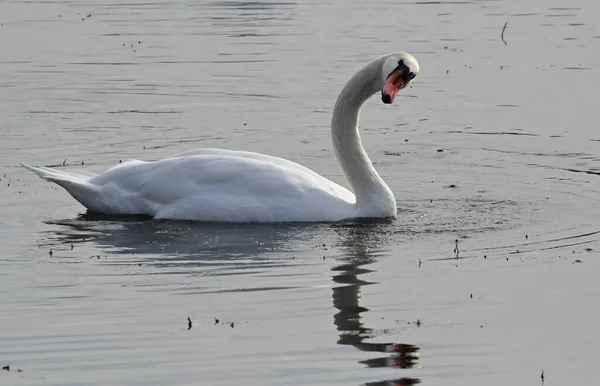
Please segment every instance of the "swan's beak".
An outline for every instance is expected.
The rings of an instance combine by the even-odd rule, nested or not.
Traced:
[[[398,91],[404,88],[408,82],[406,81],[405,74],[405,70],[398,70],[393,72],[388,76],[385,84],[382,90],[382,101],[386,104],[390,104],[394,101]]]

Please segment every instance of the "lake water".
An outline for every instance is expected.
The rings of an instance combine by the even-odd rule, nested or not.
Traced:
[[[600,138],[597,103],[600,80],[600,3],[593,1],[337,1],[273,2],[211,1],[64,1],[13,1],[0,3],[0,360],[1,385],[410,385],[419,381],[425,385],[594,385],[600,348],[599,316],[600,224]],[[345,81],[365,63],[382,54],[402,50],[414,53],[421,65],[421,73],[390,107],[375,98],[367,103],[360,119],[363,139],[372,160],[397,197],[399,212],[397,220],[308,225],[234,225],[164,222],[88,215],[66,192],[19,167],[20,160],[35,165],[79,167],[98,172],[128,158],[151,160],[199,147],[219,147],[267,153],[297,161],[338,182],[344,183],[330,145],[329,122],[333,102]]]

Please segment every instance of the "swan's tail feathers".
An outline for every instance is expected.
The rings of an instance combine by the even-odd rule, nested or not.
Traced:
[[[51,168],[45,167],[35,167],[22,163],[20,163],[23,167],[33,172],[43,179],[54,182],[61,181],[86,181],[97,175],[91,172],[76,170],[71,169],[63,171]]]
[[[21,166],[33,172],[43,179],[57,184],[65,189],[69,194],[86,207],[91,210],[95,210],[97,205],[98,187],[87,181],[97,175],[90,172],[75,170],[61,170],[45,167],[35,167],[22,163]]]

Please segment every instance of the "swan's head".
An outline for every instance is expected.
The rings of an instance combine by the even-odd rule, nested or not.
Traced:
[[[382,101],[386,104],[392,104],[399,90],[404,89],[419,72],[419,65],[416,59],[411,54],[404,52],[400,52],[388,55],[383,58],[382,71],[382,75],[384,79],[384,85],[382,89]]]

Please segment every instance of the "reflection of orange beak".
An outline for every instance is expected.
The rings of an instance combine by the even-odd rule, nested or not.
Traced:
[[[403,73],[399,71],[400,72],[395,72],[390,75],[387,79],[385,84],[382,90],[382,101],[387,104],[392,104],[397,94],[400,89],[404,88],[405,84],[403,77]]]

